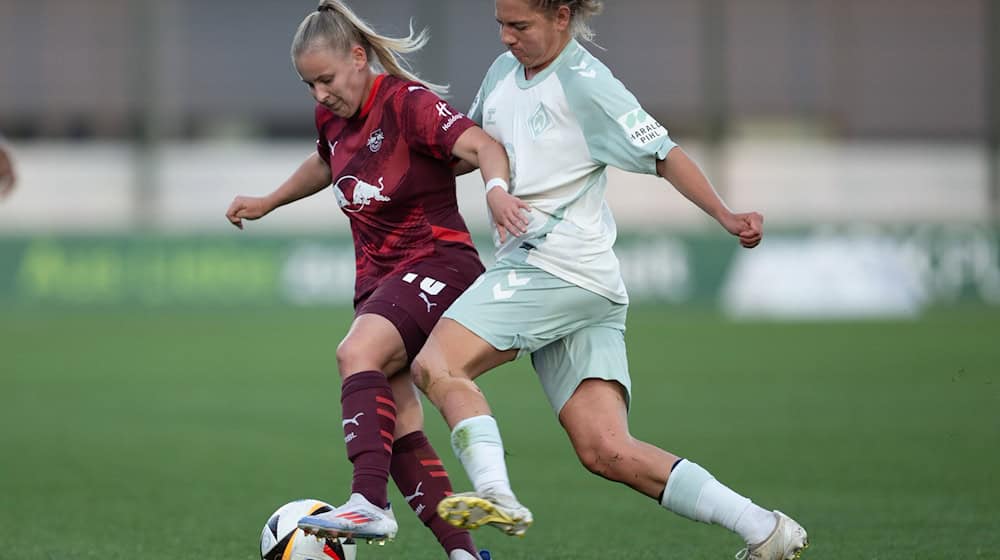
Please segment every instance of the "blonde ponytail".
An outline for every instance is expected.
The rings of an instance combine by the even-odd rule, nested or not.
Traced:
[[[374,29],[358,16],[341,0],[321,0],[317,10],[306,17],[299,26],[292,43],[291,54],[293,62],[303,53],[318,46],[328,47],[338,52],[347,52],[355,44],[362,46],[366,51],[369,61],[375,63],[388,73],[402,79],[419,82],[441,95],[445,95],[450,87],[446,85],[435,84],[423,80],[409,69],[409,65],[403,56],[420,50],[429,41],[429,34],[426,28],[415,34],[411,22],[409,36],[401,38],[388,37],[378,34]]]

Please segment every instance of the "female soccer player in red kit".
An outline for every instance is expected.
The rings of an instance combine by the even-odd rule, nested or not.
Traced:
[[[351,495],[346,504],[324,515],[308,518],[307,530],[322,536],[352,535],[359,538],[392,539],[399,529],[387,499],[386,483],[390,474],[413,510],[434,533],[451,560],[478,558],[469,533],[452,527],[436,515],[436,504],[452,490],[441,460],[424,435],[421,404],[407,368],[442,313],[484,270],[457,206],[453,162],[480,168],[486,183],[507,185],[509,165],[504,148],[434,92],[440,87],[424,83],[400,65],[399,55],[419,50],[427,40],[424,33],[403,38],[382,37],[339,0],[325,0],[299,26],[291,51],[296,69],[317,102],[315,114],[318,137],[317,150],[275,191],[264,197],[236,197],[226,215],[240,229],[244,219],[258,219],[282,205],[310,196],[331,185],[341,208],[350,221],[356,254],[355,320],[335,353],[342,380],[342,426],[349,459],[354,467]],[[518,202],[503,189],[493,189],[489,203],[499,224],[515,215]]]

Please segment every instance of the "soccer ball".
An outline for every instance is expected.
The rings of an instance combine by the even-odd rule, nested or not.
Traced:
[[[335,508],[322,501],[311,499],[304,499],[291,502],[282,506],[272,514],[263,528],[260,545],[262,560],[356,560],[356,545],[352,539],[337,539],[319,538],[305,534],[302,530],[298,529],[297,524],[302,517],[328,512]]]

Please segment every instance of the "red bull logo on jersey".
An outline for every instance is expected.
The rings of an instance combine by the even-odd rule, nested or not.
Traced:
[[[333,186],[334,194],[341,209],[351,213],[361,212],[364,208],[371,205],[373,201],[384,202],[391,202],[391,198],[382,194],[385,187],[382,176],[378,179],[379,186],[377,187],[354,176],[349,175],[339,178]]]

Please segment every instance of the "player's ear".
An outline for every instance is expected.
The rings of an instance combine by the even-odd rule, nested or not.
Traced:
[[[368,63],[367,53],[365,49],[359,45],[354,45],[351,49],[350,56],[353,63],[358,70],[363,69]]]
[[[569,28],[572,22],[572,12],[569,6],[564,4],[558,8],[555,14],[555,25],[557,30],[561,32]]]

